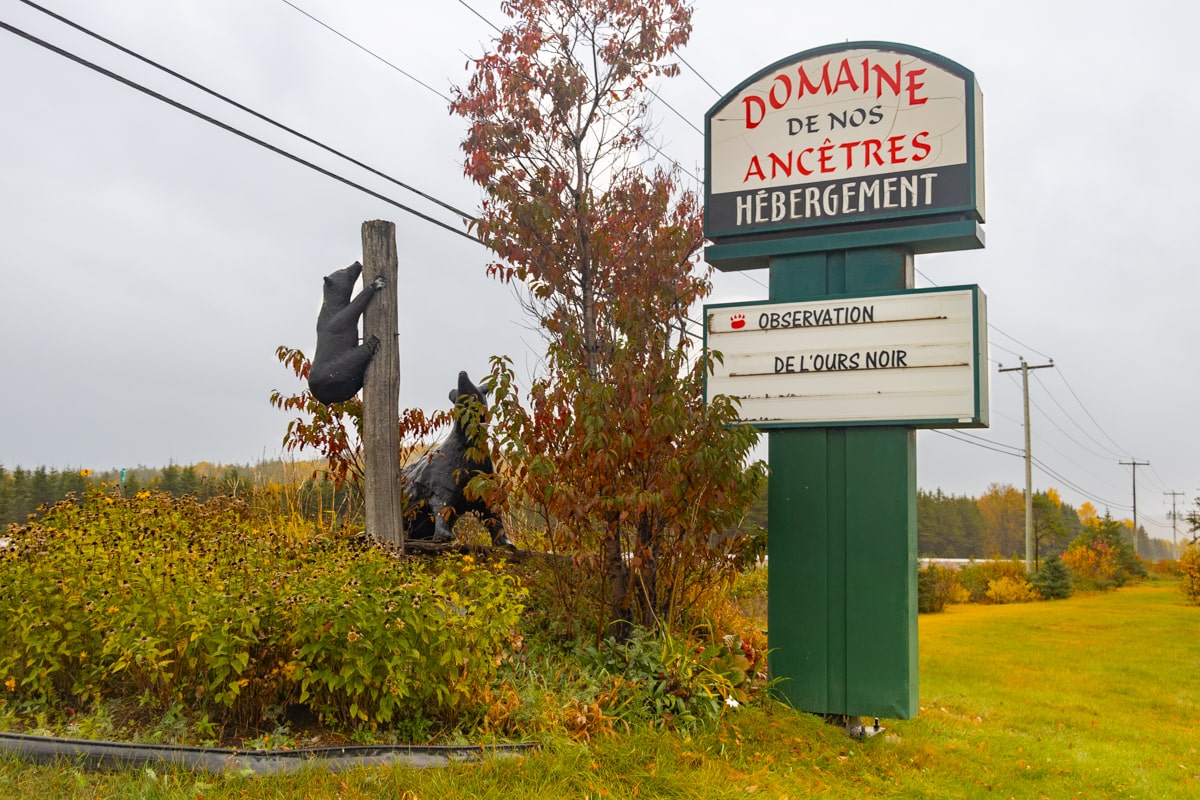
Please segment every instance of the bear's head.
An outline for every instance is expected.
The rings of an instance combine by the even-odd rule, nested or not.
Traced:
[[[486,416],[487,407],[486,389],[474,384],[469,377],[467,371],[460,371],[458,378],[458,387],[449,391],[449,399],[455,406],[455,424],[462,432],[464,420],[462,413],[468,410],[471,400],[478,404],[479,414]],[[479,422],[482,426],[482,417]]]
[[[361,263],[356,262],[347,267],[332,273],[324,278],[324,299],[326,303],[333,303],[343,307],[349,302],[354,286],[362,271]]]
[[[466,371],[460,371],[458,378],[458,387],[449,391],[449,400],[458,406],[460,399],[474,398],[482,407],[485,411],[487,408],[486,393],[486,389],[475,385],[471,380]]]

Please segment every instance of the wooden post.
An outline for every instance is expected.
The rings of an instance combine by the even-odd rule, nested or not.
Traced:
[[[363,315],[364,340],[376,335],[381,343],[366,371],[363,392],[363,431],[365,514],[366,532],[375,539],[402,550],[404,545],[399,462],[398,402],[399,382],[397,255],[394,222],[375,220],[362,223],[363,266],[362,279],[365,287],[381,275],[387,285],[373,297]]]

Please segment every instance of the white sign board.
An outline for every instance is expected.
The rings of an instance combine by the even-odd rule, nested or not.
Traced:
[[[912,47],[879,43],[862,43],[821,48],[791,57],[760,71],[719,101],[706,115],[706,236],[715,240],[725,237],[913,217],[964,214],[983,221],[982,95],[972,73],[947,59]]]
[[[977,285],[930,290],[916,290],[873,296],[842,296],[809,302],[718,304],[705,306],[706,348],[721,354],[705,384],[706,400],[721,393],[740,400],[741,420],[763,427],[906,425],[922,427],[985,427],[988,421],[986,357],[986,300]]]

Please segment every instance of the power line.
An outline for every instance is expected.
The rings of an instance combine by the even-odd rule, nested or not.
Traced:
[[[1024,451],[1020,448],[1015,446],[1009,445],[971,433],[965,430],[956,430],[958,435],[989,444],[993,446],[1010,450],[1012,455],[1021,456]]]
[[[1130,510],[1129,506],[1107,500],[1079,486],[1052,469],[1039,459],[1035,457],[1033,460],[1041,470],[1059,481],[1064,485],[1074,490],[1090,500],[1110,508],[1116,508],[1120,510]]]
[[[319,25],[341,38],[355,47],[437,95],[449,103],[453,102],[451,98],[431,86],[400,67],[331,26],[288,0],[280,0],[285,4]]]
[[[690,70],[717,95],[721,97],[721,92],[692,66],[678,51],[674,55]]]
[[[1111,444],[1127,456],[1129,455],[1103,428],[1082,402],[1078,395],[1067,380],[1065,373],[1060,368],[1057,373],[1083,411],[1092,422]]]
[[[1034,378],[1047,390],[1047,394],[1055,404],[1080,431],[1099,447],[1106,451],[1107,456],[1090,450],[1074,439],[1063,429],[1059,428],[1067,436],[1084,450],[1097,458],[1106,458],[1109,456],[1120,456],[1121,454],[1110,449],[1101,442],[1093,437],[1076,422],[1074,417],[1058,402],[1045,384],[1038,376]]]
[[[1072,436],[1070,432],[1065,429],[1059,424],[1035,401],[1031,401],[1032,405],[1040,411],[1044,416],[1046,421],[1058,430],[1065,437],[1085,452],[1096,458],[1107,460],[1109,455],[1098,453],[1088,448]],[[1044,387],[1044,384],[1040,384]]]
[[[30,0],[20,0],[25,4],[107,45],[195,88],[302,140],[347,161],[468,220],[475,220],[472,215],[371,166],[237,101],[91,30]]]
[[[1032,352],[1052,361],[1052,359],[1034,348],[1030,347],[1004,331],[994,324],[989,322],[988,328]],[[989,337],[988,343],[990,347],[997,348],[1019,358],[1022,358],[1022,353],[1011,349],[997,342],[993,339]],[[931,279],[924,273],[914,267],[914,271],[929,284],[934,287],[938,287],[940,285]]]
[[[118,82],[264,148],[419,218],[476,243],[483,244],[477,237],[449,225],[387,196],[366,187],[241,130],[103,67],[0,20],[0,27],[16,35]]]
[[[989,323],[988,327],[1019,345],[1036,354],[1051,361],[1053,360],[1051,357],[1024,343],[1009,334],[993,324]]]
[[[1014,453],[964,438],[949,431],[938,429],[930,429],[935,433],[978,447],[1006,455],[1020,457],[1020,453]]]
[[[996,342],[989,340],[989,344],[991,347],[999,349],[1019,358],[1020,358],[1022,354],[1018,352],[1003,346]]]

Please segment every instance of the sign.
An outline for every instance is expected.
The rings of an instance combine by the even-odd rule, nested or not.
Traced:
[[[706,400],[720,393],[739,399],[742,420],[763,427],[905,425],[920,427],[985,427],[988,422],[986,358],[986,299],[977,285],[927,290],[913,290],[873,296],[843,295],[817,301],[706,305],[705,310],[705,347],[721,354],[705,386]]]
[[[853,43],[808,50],[760,70],[724,97],[706,115],[705,234],[718,245],[732,237],[872,226],[954,219],[984,221],[982,95],[972,73],[945,57],[909,46],[884,43]]]

